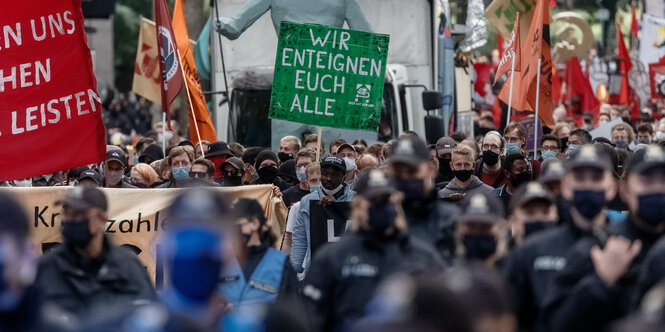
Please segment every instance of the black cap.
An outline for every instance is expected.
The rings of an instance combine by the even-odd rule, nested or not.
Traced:
[[[535,182],[530,182],[520,186],[510,200],[510,209],[511,211],[533,201],[541,201],[545,202],[549,204],[554,204],[554,200],[547,191],[547,190],[541,183]]]
[[[584,167],[595,168],[604,171],[612,171],[611,163],[606,154],[594,145],[590,144],[581,146],[579,152],[571,159],[566,162],[565,166],[568,171]]]
[[[561,180],[565,174],[565,170],[564,165],[562,161],[556,158],[553,158],[545,160],[541,163],[541,172],[538,178],[538,182],[544,183]]]
[[[225,165],[230,165],[239,170],[243,170],[244,172],[244,167],[245,167],[243,162],[240,158],[234,157],[230,157],[232,158],[229,158],[219,166],[219,170],[224,170]]]
[[[346,167],[345,162],[341,159],[337,157],[333,156],[329,156],[325,158],[320,162],[320,168],[327,167],[334,167],[342,171],[342,172],[346,172]]]
[[[69,190],[62,202],[63,206],[68,206],[78,210],[86,210],[90,208],[98,208],[104,211],[108,210],[108,204],[106,196],[103,191],[102,191],[96,187],[88,185],[82,185]]]
[[[187,145],[193,147],[194,147],[193,141],[192,143],[191,141],[186,139],[182,141],[176,146],[183,146]]]
[[[97,172],[93,170],[84,170],[79,176],[78,181],[80,182],[85,179],[90,179],[94,180],[97,184],[97,185],[101,185],[102,181],[102,179],[101,175]]]
[[[656,167],[661,168],[665,168],[665,153],[662,147],[656,144],[652,144],[644,148],[643,148],[633,153],[626,165],[625,172],[626,174],[635,173],[642,173],[647,172]]]
[[[406,135],[397,139],[391,147],[390,156],[390,161],[394,163],[404,163],[417,168],[421,163],[429,160],[429,155],[430,153],[425,143],[420,139],[410,135]]]
[[[491,192],[480,192],[468,193],[462,203],[463,212],[458,221],[461,222],[481,222],[493,224],[495,223],[504,217],[504,209],[503,205],[496,195]]]
[[[126,164],[126,157],[123,151],[119,148],[114,148],[110,149],[107,149],[107,153],[106,164],[110,161],[117,161],[121,163],[124,167]]]
[[[163,159],[164,155],[162,149],[159,145],[155,144],[149,144],[144,150],[139,157],[139,162],[142,163],[151,163],[157,160]]]
[[[217,141],[215,142],[214,142],[209,145],[207,153],[204,155],[207,157],[224,156],[226,155],[233,156],[233,155],[229,148],[227,143],[222,141]]]
[[[357,194],[371,200],[372,199],[391,194],[396,192],[396,188],[391,177],[386,174],[382,169],[370,169],[362,172],[354,186],[354,190],[358,193]]]

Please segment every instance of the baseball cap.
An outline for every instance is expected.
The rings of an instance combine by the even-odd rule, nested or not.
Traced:
[[[646,147],[639,150],[632,154],[626,166],[625,171],[627,174],[632,173],[644,173],[656,167],[662,168],[665,167],[665,153],[660,145],[651,144]]]
[[[340,145],[337,150],[338,152],[345,148],[353,150],[356,154],[357,152],[355,148],[355,147],[348,143],[344,143]]]
[[[543,201],[549,204],[554,204],[554,200],[547,191],[547,189],[541,184],[537,182],[533,181],[520,186],[512,197],[509,205],[511,211],[528,203],[535,201]]]
[[[453,149],[457,146],[457,142],[453,139],[451,137],[445,136],[446,137],[442,137],[437,141],[436,146],[436,150],[438,155],[440,156],[444,154],[451,153]]]
[[[118,148],[119,149],[107,149],[107,153],[106,164],[110,161],[117,161],[123,165],[124,167],[126,164],[126,158],[124,153],[122,150]]]
[[[396,188],[391,177],[386,174],[383,170],[377,169],[370,169],[362,172],[354,186],[354,189],[358,195],[368,199],[378,198],[382,196],[389,195],[396,192]]]
[[[207,157],[211,157],[228,155],[232,156],[233,155],[229,148],[227,143],[222,141],[218,141],[211,143],[208,148],[208,150],[205,155]]]
[[[87,170],[82,172],[79,176],[78,181],[80,182],[85,179],[90,179],[94,180],[97,184],[97,185],[101,185],[102,181],[101,175],[97,172],[93,170]]]
[[[541,164],[541,173],[538,179],[539,183],[545,183],[553,181],[560,181],[565,174],[565,171],[563,163],[561,160],[554,158],[545,160]]]
[[[604,171],[612,171],[611,167],[611,163],[607,155],[594,145],[588,144],[580,147],[579,151],[573,158],[568,160],[565,165],[566,170],[569,171],[579,168],[586,167],[595,168]]]
[[[98,208],[104,211],[108,210],[108,204],[106,196],[103,191],[102,191],[96,187],[88,185],[82,185],[69,190],[63,200],[59,202],[64,206],[69,206],[78,210],[85,210],[91,208]]]
[[[467,195],[462,202],[463,213],[458,220],[460,222],[480,222],[493,224],[504,217],[504,209],[503,204],[496,195],[491,192],[474,192]]]
[[[334,167],[344,172],[346,172],[346,167],[345,162],[341,159],[337,157],[333,156],[329,156],[325,158],[320,162],[320,168],[327,167]]]
[[[421,163],[429,160],[429,153],[430,153],[425,144],[421,139],[410,135],[406,135],[397,139],[391,147],[390,157],[390,161],[394,163],[404,163],[417,168]]]
[[[235,157],[230,157],[232,158],[229,158],[219,166],[219,170],[223,170],[226,165],[230,165],[239,170],[244,170],[244,165],[243,161],[239,158]]]

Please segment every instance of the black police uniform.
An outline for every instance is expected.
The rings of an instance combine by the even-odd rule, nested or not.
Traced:
[[[645,294],[654,286],[665,279],[665,237],[663,237],[655,243],[645,257],[639,272],[638,279],[638,283],[635,292],[632,304],[632,308],[635,309],[639,306],[640,302]]]
[[[400,233],[387,237],[364,231],[348,233],[338,242],[326,245],[316,253],[304,282],[303,293],[305,300],[311,304],[306,306],[311,312],[310,316],[316,329],[322,331],[339,330],[363,316],[366,303],[371,299],[379,283],[388,276],[396,272],[411,273],[436,270],[443,267],[443,262],[433,248],[425,243]]]
[[[629,216],[627,221],[608,226],[606,232],[600,231],[594,232],[594,237],[588,237],[578,241],[568,254],[566,267],[554,279],[548,290],[543,306],[543,323],[551,331],[601,331],[606,324],[629,313],[637,284],[638,271],[646,254],[658,239],[660,235],[646,232],[638,228]],[[631,241],[640,240],[642,244],[642,249],[632,262],[627,272],[611,287],[606,286],[595,271],[590,254],[591,248],[595,245],[603,247],[609,236],[621,236]]]

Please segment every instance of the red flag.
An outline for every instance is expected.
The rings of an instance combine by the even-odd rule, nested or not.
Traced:
[[[512,33],[510,41],[506,48],[501,54],[501,59],[497,68],[495,76],[494,83],[502,76],[507,73],[511,71],[512,67],[512,58],[515,57],[515,62],[514,71],[519,72],[521,67],[520,40],[519,11],[516,15]]]
[[[168,110],[170,105],[180,92],[183,84],[183,76],[180,67],[179,59],[176,50],[177,48],[168,9],[164,0],[154,0],[155,8],[155,18],[157,39],[160,56],[160,66],[162,83],[162,109],[167,115],[167,119],[170,119]],[[170,125],[170,121],[166,123]]]
[[[0,20],[3,30],[0,70],[0,181],[21,179],[55,172],[98,162],[106,159],[105,129],[102,120],[101,100],[97,93],[97,83],[92,66],[92,60],[84,29],[84,20],[81,8],[81,0],[52,0],[46,6],[43,0],[0,1]]]
[[[498,34],[497,37],[497,49],[499,52],[499,58],[501,58],[502,57],[505,50],[504,44],[504,40],[501,34]]]
[[[565,75],[566,88],[564,100],[570,102],[574,95],[580,99],[580,112],[591,111],[597,108],[599,104],[594,94],[587,76],[582,72],[582,68],[577,57],[572,57],[567,61]],[[572,114],[582,116],[581,112],[580,114]]]
[[[557,102],[558,104],[561,100],[562,96],[561,94],[562,90],[562,86],[561,79],[558,74],[556,66],[552,66],[552,100]]]
[[[631,30],[631,34],[633,34],[635,38],[638,38],[639,26],[639,24],[636,15],[636,9],[634,6],[632,9],[632,15]]]
[[[622,75],[621,88],[619,99],[619,103],[623,105],[629,105],[630,101],[630,88],[628,78],[628,74],[632,68],[632,64],[624,41],[624,37],[621,31],[619,24],[617,24],[617,39],[618,55],[620,63],[619,68]]]

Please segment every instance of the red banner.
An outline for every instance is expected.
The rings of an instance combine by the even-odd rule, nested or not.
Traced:
[[[0,181],[18,179],[46,174],[100,161],[105,159],[105,131],[103,126],[101,101],[97,93],[96,80],[92,68],[92,61],[86,38],[80,0],[52,0],[47,3],[41,0],[0,1],[0,29],[3,33],[0,39],[0,121]]]

